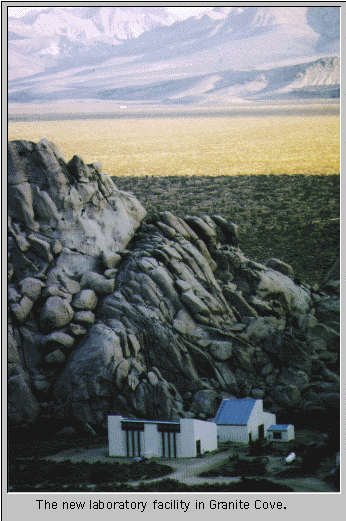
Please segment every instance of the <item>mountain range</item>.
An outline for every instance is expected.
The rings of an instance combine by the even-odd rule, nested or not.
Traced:
[[[340,7],[216,7],[201,15],[180,20],[164,7],[95,7],[53,7],[27,13],[22,18],[8,18],[8,60],[9,102],[33,102],[75,99],[106,99],[120,102],[217,105],[246,99],[329,98],[339,97],[340,69]]]

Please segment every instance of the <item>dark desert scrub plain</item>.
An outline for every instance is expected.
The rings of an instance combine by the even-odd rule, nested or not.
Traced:
[[[318,283],[323,275],[339,256],[340,210],[340,169],[339,102],[324,100],[319,102],[251,103],[225,108],[159,108],[140,106],[121,108],[116,103],[90,104],[75,102],[73,106],[48,104],[42,105],[9,105],[8,140],[23,139],[36,142],[45,137],[57,144],[67,161],[78,153],[86,163],[101,161],[104,172],[111,176],[119,189],[132,192],[149,212],[168,210],[181,217],[188,215],[218,214],[239,225],[240,247],[250,258],[262,262],[271,257],[277,257],[292,265],[297,278],[312,284]]]

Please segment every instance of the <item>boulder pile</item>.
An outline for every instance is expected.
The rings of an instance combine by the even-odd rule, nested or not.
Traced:
[[[9,142],[8,343],[8,401],[10,425],[14,427],[45,422],[59,429],[72,427],[92,433],[106,427],[108,414],[157,420],[174,420],[180,417],[206,419],[213,418],[223,397],[243,397],[262,398],[266,409],[277,414],[327,415],[330,410],[339,411],[339,266],[333,267],[319,286],[311,287],[295,279],[292,267],[278,259],[270,259],[262,265],[249,259],[239,250],[237,226],[216,215],[177,217],[168,211],[148,215],[132,194],[120,192],[98,164],[86,165],[78,155],[67,163],[53,143],[42,139],[38,144],[21,141]]]

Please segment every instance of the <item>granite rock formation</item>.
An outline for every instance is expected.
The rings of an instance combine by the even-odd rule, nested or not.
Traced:
[[[309,286],[295,279],[292,267],[278,259],[269,259],[264,265],[248,259],[239,249],[237,226],[218,215],[180,218],[167,211],[148,216],[138,201],[130,194],[119,191],[98,164],[86,165],[78,155],[67,163],[53,143],[43,140],[36,144],[18,140],[9,144],[8,355],[9,424],[14,427],[44,423],[57,430],[71,426],[78,432],[94,432],[105,428],[108,414],[159,420],[172,420],[181,417],[208,419],[214,416],[222,398],[232,396],[262,398],[266,409],[277,414],[301,414],[307,418],[339,410],[339,266],[334,266],[320,285]]]

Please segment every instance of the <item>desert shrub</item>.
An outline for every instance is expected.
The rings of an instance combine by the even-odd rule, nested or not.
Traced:
[[[323,481],[331,485],[335,488],[336,492],[340,490],[340,468],[335,468],[327,475],[323,477]]]
[[[140,483],[137,489],[138,491],[167,492],[184,492],[188,491],[189,486],[174,479],[167,478],[162,480],[156,481],[152,483]]]
[[[234,468],[234,475],[247,476],[261,476],[265,474],[268,461],[267,458],[259,457],[252,460],[242,459],[241,458],[235,463]]]
[[[141,482],[136,486],[129,485],[125,483],[120,483],[100,484],[95,486],[92,491],[97,492],[197,492],[206,492],[210,493],[225,492],[293,492],[293,488],[265,479],[259,479],[242,477],[238,482],[227,484],[220,483],[189,485],[170,478],[148,483]],[[32,485],[26,485],[18,489],[13,488],[13,491],[20,492],[46,491],[53,492],[91,492],[90,488],[83,484],[72,484],[62,488],[61,484],[53,483],[45,486],[35,487]]]
[[[109,483],[99,483],[98,485],[97,483],[94,489],[95,492],[113,492],[113,484]]]
[[[78,483],[74,484],[68,485],[62,488],[60,488],[60,493],[61,491],[68,492],[90,492],[90,490],[87,484],[76,484]]]
[[[139,492],[210,492],[208,493],[217,492],[293,492],[293,488],[265,479],[261,479],[241,478],[238,482],[226,484],[221,483],[190,485],[185,484],[175,480],[167,479],[152,483],[146,483],[134,489]]]
[[[284,468],[275,474],[276,479],[293,479],[307,477],[311,475],[312,474],[308,472],[301,466],[301,462],[296,462],[295,464],[291,464],[285,468]]]
[[[270,444],[270,452],[267,452],[275,456],[286,456],[292,452],[296,454],[300,454],[307,448],[307,443],[300,442],[296,440],[292,440],[288,442],[275,442],[275,441]]]
[[[29,485],[43,484],[45,488],[50,484],[55,483],[59,484],[60,488],[64,484],[93,483],[95,484],[99,483],[116,482],[145,479],[151,479],[163,476],[172,472],[172,468],[153,461],[147,461],[133,462],[130,464],[121,464],[116,462],[110,463],[103,463],[99,462],[93,463],[81,462],[73,463],[68,460],[59,463],[43,460],[33,460],[24,463],[19,460],[10,465],[9,470],[9,484],[18,487]]]
[[[234,462],[239,460],[239,455],[236,453],[229,456],[229,461],[233,463],[234,463]]]
[[[233,491],[242,492],[293,492],[294,490],[292,487],[265,479],[254,479],[243,477],[240,482],[235,484]]]
[[[15,431],[8,434],[12,441],[9,445],[9,459],[20,457],[36,457],[40,458],[49,456],[65,450],[71,450],[79,447],[83,448],[90,448],[103,446],[108,444],[108,436],[68,437],[54,437],[47,439],[37,439],[33,436],[27,436],[23,439],[22,433],[16,436]]]
[[[324,455],[322,451],[322,445],[317,443],[310,443],[306,448],[301,455],[302,459],[302,468],[305,473],[315,473],[320,466],[320,462]]]
[[[213,477],[222,476],[226,477],[247,476],[261,476],[266,474],[268,459],[264,457],[259,457],[252,459],[242,458],[237,455],[230,457],[228,462],[215,467],[215,468],[209,470],[201,473],[199,477]]]
[[[268,454],[272,453],[271,452],[271,445],[267,440],[263,439],[258,439],[250,442],[249,453],[250,456],[260,456]]]
[[[101,483],[103,484],[98,484],[94,487],[93,491],[98,492],[133,492],[137,490],[136,486],[129,485],[125,483]]]

